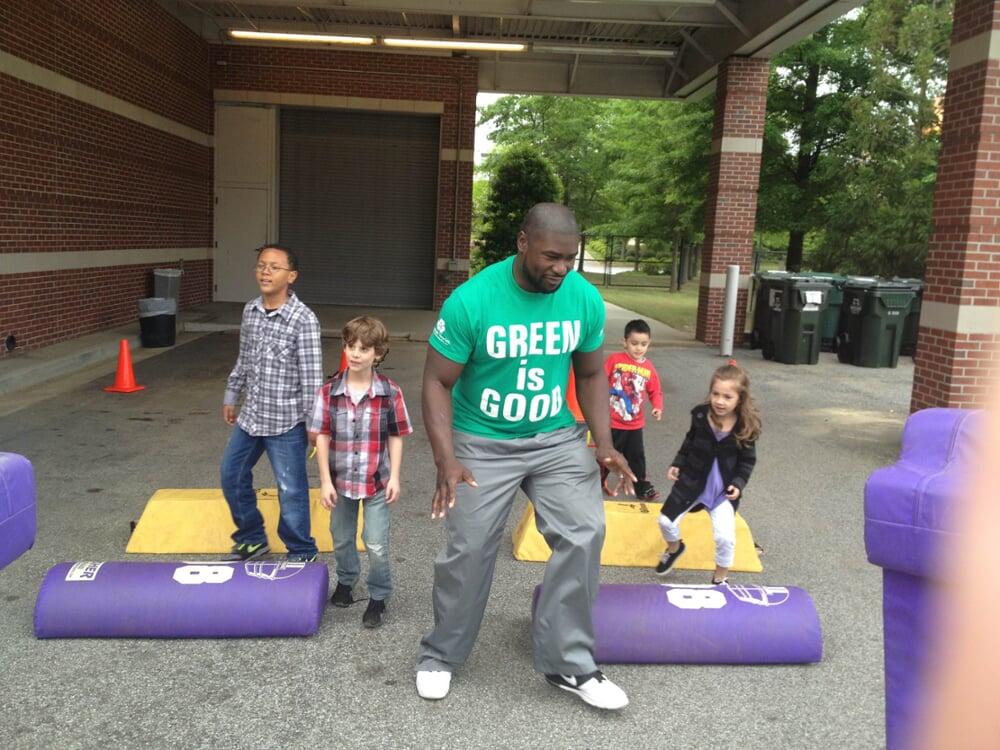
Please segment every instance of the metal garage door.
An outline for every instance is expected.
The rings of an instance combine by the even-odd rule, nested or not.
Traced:
[[[347,304],[431,308],[433,303],[439,147],[439,118],[408,115],[326,110],[286,109],[281,112],[280,126],[279,239],[300,254],[301,275],[294,288],[305,303]]]

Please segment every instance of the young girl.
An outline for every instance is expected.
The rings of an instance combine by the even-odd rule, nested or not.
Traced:
[[[713,586],[724,583],[733,561],[735,548],[735,511],[756,461],[755,442],[760,432],[760,418],[749,391],[749,379],[745,371],[732,360],[717,369],[712,377],[707,401],[693,408],[691,426],[667,474],[675,483],[662,507],[659,524],[668,546],[656,568],[657,575],[666,575],[685,551],[685,544],[680,537],[679,522],[688,511],[707,509],[711,518],[716,548],[716,568],[712,580]]]

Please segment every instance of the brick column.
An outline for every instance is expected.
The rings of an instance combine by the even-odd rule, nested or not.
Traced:
[[[726,272],[727,265],[737,264],[741,267],[740,289],[738,299],[735,344],[741,343],[747,304],[747,291],[752,262],[752,249],[769,71],[769,59],[729,57],[720,64],[717,84],[708,198],[706,206],[705,240],[702,256],[696,338],[710,345],[720,343]]]
[[[472,188],[474,176],[474,149],[478,84],[476,60],[463,58],[465,65],[452,99],[446,102],[442,117],[441,140],[441,158],[438,177],[439,187],[438,208],[439,216],[436,258],[436,274],[433,307],[438,310],[453,290],[469,278],[472,219]]]
[[[1000,37],[1000,0],[956,0],[940,153],[933,211],[933,229],[929,244],[911,406],[912,411],[933,406],[976,407],[985,404],[988,386],[997,374],[1000,337],[1000,178],[996,167],[1000,159]]]

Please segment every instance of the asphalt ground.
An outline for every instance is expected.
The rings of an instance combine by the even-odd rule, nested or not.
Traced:
[[[304,639],[155,641],[132,640],[34,640],[31,624],[35,596],[46,570],[60,561],[123,559],[130,521],[139,517],[148,497],[160,487],[217,487],[219,462],[229,429],[221,418],[222,387],[237,350],[237,336],[216,332],[136,363],[136,377],[147,389],[128,396],[103,393],[109,377],[48,387],[46,398],[0,415],[0,450],[22,453],[33,461],[37,477],[39,535],[35,548],[0,573],[0,744],[9,748],[200,747],[600,747],[625,746],[748,748],[884,747],[880,571],[866,562],[863,545],[862,487],[870,471],[895,459],[909,400],[913,363],[902,357],[898,369],[871,370],[841,365],[827,353],[817,366],[788,366],[762,360],[758,352],[739,352],[764,419],[757,466],[740,509],[764,550],[764,574],[734,574],[733,581],[804,587],[815,600],[824,629],[825,659],[811,666],[606,666],[605,672],[628,692],[632,704],[620,713],[603,713],[548,685],[530,667],[530,597],[544,567],[514,560],[509,532],[501,546],[492,596],[476,648],[443,702],[427,703],[414,693],[413,664],[419,639],[431,623],[432,562],[442,540],[441,525],[429,517],[434,468],[419,411],[419,382],[425,343],[394,342],[385,370],[406,394],[416,431],[406,442],[401,500],[393,512],[392,550],[396,588],[383,629],[362,630],[363,601],[346,610],[329,607],[318,635]],[[654,345],[650,354],[665,383],[666,405],[663,422],[647,421],[646,442],[650,473],[665,490],[665,471],[686,430],[689,409],[704,397],[712,369],[724,361],[711,348]],[[645,583],[659,580],[647,569],[605,567],[603,582]],[[673,583],[706,583],[708,572],[676,571]],[[327,371],[339,360],[339,340],[325,340]],[[274,485],[265,459],[256,473],[258,487]],[[520,497],[507,526],[511,532],[525,501]]]

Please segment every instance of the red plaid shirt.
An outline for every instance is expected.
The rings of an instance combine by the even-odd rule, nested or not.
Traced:
[[[346,373],[335,376],[320,389],[314,405],[310,431],[331,436],[330,466],[336,490],[339,494],[352,498],[365,498],[373,496],[385,488],[390,475],[390,466],[388,452],[388,437],[408,435],[413,431],[401,390],[395,382],[375,372],[368,391],[356,405],[349,394]]]

